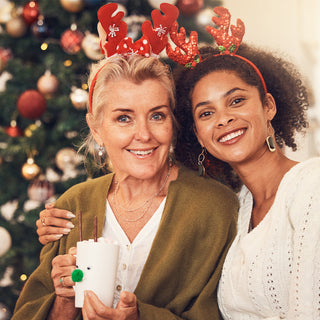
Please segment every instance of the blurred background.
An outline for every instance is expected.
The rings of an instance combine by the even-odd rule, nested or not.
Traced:
[[[38,258],[41,247],[35,229],[35,222],[45,203],[53,201],[68,188],[74,184],[100,175],[89,160],[84,168],[81,154],[77,154],[77,147],[87,132],[85,120],[88,92],[86,81],[90,64],[102,58],[96,29],[98,8],[108,1],[96,0],[0,0],[0,228],[0,320],[10,319],[17,298],[25,282],[38,263]],[[320,11],[320,2],[316,0],[172,0],[167,2],[177,5],[180,11],[179,24],[188,30],[197,30],[200,42],[212,43],[212,39],[204,30],[206,25],[212,24],[213,8],[220,5],[226,6],[231,12],[233,25],[239,17],[245,22],[246,30],[244,41],[269,48],[285,56],[298,65],[315,93],[308,114],[310,125],[306,134],[299,136],[299,150],[289,156],[300,161],[320,154],[320,95],[318,86],[320,75],[320,22],[318,18]],[[141,35],[140,29],[143,21],[150,18],[151,10],[158,9],[162,0],[116,0],[120,9],[126,13],[124,20],[128,26],[128,35],[136,41]],[[160,57],[174,67],[164,54]]]

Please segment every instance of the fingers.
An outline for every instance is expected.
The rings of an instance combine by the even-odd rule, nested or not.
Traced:
[[[52,267],[51,276],[55,289],[56,294],[63,297],[74,297],[74,291],[73,289],[74,283],[71,276],[72,272],[75,268],[76,258],[72,255],[67,254],[61,255],[55,257],[52,261]]]
[[[136,306],[136,299],[137,301],[135,294],[131,293],[132,292],[122,291],[120,295],[120,300],[118,306],[120,308],[128,308]]]
[[[51,204],[45,204],[46,209],[41,211],[39,215],[39,219],[36,222],[37,229],[37,233],[39,237],[39,241],[43,244],[47,244],[48,242],[55,241],[59,239],[64,235],[69,233],[74,227],[73,223],[68,219],[76,217],[75,215],[67,210],[59,209],[53,207],[55,203]]]
[[[106,306],[102,303],[94,292],[90,291],[85,291],[84,294],[84,302],[82,310],[84,320],[95,319],[120,319],[116,317],[116,311],[113,309]]]

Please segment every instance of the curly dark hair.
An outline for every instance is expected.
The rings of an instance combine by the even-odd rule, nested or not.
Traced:
[[[237,51],[237,55],[247,58],[257,66],[263,76],[269,93],[274,97],[278,111],[271,123],[274,129],[277,144],[281,147],[285,145],[296,151],[297,147],[295,140],[295,133],[307,128],[306,111],[309,104],[307,88],[302,84],[301,76],[293,64],[271,53],[248,45],[242,44]],[[197,160],[202,148],[197,139],[194,132],[194,124],[192,111],[191,92],[198,81],[205,76],[214,71],[228,70],[236,73],[246,83],[257,88],[262,102],[264,101],[265,93],[261,80],[252,66],[243,60],[230,55],[218,55],[219,49],[207,46],[200,49],[202,61],[192,70],[186,68],[178,67],[174,70],[176,89],[176,104],[175,115],[179,124],[179,128],[175,152],[177,160],[188,167],[197,170]],[[237,191],[241,184],[230,165],[212,156],[207,153],[205,165],[207,174],[223,182]]]

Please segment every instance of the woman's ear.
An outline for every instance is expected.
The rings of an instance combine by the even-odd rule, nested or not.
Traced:
[[[267,93],[265,98],[264,109],[266,113],[267,120],[272,120],[276,114],[277,110],[275,101],[273,97],[270,93]]]
[[[102,140],[98,131],[94,125],[94,119],[92,113],[87,113],[86,116],[86,120],[92,134],[96,142],[99,146],[103,146],[104,145]]]

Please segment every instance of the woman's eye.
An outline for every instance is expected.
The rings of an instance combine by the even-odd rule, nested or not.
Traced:
[[[207,111],[200,113],[199,118],[202,118],[207,117],[213,114],[213,112],[211,111]]]
[[[158,120],[163,120],[165,117],[166,116],[162,113],[156,113],[152,115],[152,119],[155,120],[160,121]]]
[[[233,100],[231,104],[234,105],[236,105],[240,103],[246,99],[243,98],[237,98]]]
[[[117,121],[122,122],[128,122],[130,120],[129,116],[125,115],[120,115],[122,116],[117,117]]]

